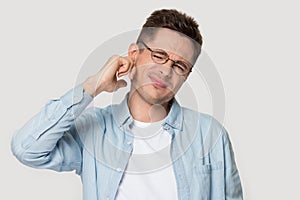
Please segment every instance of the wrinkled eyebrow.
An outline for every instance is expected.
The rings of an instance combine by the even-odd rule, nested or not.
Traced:
[[[169,56],[170,58],[170,55],[174,55],[178,57],[178,59],[176,59],[176,60],[177,63],[181,63],[188,66],[189,67],[193,67],[193,64],[192,64],[187,60],[181,56],[177,55],[177,54],[172,52],[168,52],[165,50],[161,48],[151,48],[151,50],[157,52],[162,53]],[[147,50],[149,47],[147,48],[146,46]]]
[[[152,52],[155,52],[163,54],[166,56],[168,56],[170,59],[170,55],[174,55],[178,57],[180,58],[175,60],[177,63],[180,62],[187,66],[191,68],[193,67],[193,64],[186,59],[181,56],[180,56],[177,54],[170,51],[166,50],[162,48],[153,47],[149,47],[144,41],[140,40],[141,41],[137,41],[137,44],[141,43],[144,47],[143,49],[147,49]]]

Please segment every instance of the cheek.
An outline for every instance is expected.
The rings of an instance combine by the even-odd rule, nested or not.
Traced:
[[[133,67],[129,75],[129,77],[131,80],[132,81],[143,80],[146,73],[144,69],[143,70],[142,66],[137,66],[139,67],[134,66],[136,67]]]
[[[185,80],[181,79],[180,80],[176,80],[176,84],[173,86],[175,86],[175,90],[178,91],[184,83]]]
[[[132,69],[130,73],[129,77],[132,81],[134,79],[138,79],[142,80],[146,78],[149,73],[151,72],[152,68],[152,66],[148,64],[142,64],[137,62],[133,68]]]
[[[129,77],[131,81],[131,85],[136,88],[140,87],[149,83],[149,80],[147,75],[148,73],[147,68],[146,68],[142,66],[133,67],[129,75]]]

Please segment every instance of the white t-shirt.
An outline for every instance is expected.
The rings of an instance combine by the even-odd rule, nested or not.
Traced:
[[[170,153],[171,135],[163,129],[162,125],[164,120],[152,123],[145,123],[134,120],[134,121],[130,126],[132,132],[134,136],[133,151],[125,172],[119,187],[116,200],[170,200],[177,200],[177,189],[175,177],[170,157]]]

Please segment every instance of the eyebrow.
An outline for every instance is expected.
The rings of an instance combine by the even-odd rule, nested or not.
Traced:
[[[179,56],[181,60],[176,60],[177,63],[181,63],[186,65],[190,67],[194,67],[193,66],[191,63],[180,56]],[[167,55],[170,57],[171,56],[169,55],[174,53],[169,53],[163,49],[157,48],[152,48],[154,49],[150,49],[153,51],[166,54]],[[174,54],[177,56],[179,55]]]
[[[160,52],[158,53],[162,52],[170,57],[170,52],[169,54],[166,50],[159,48],[154,48],[156,47],[152,48],[152,47],[150,48],[146,43],[142,41],[138,41],[138,43],[142,43],[144,47],[150,51]],[[191,63],[180,56],[179,57],[185,60],[176,60],[176,63],[182,63],[188,67],[193,68],[194,65]],[[177,56],[179,55],[174,54]],[[172,52],[171,54],[173,54]]]

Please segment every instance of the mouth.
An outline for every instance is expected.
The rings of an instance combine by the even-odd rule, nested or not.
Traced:
[[[164,89],[167,88],[168,84],[167,86],[167,83],[166,83],[160,79],[152,76],[149,77],[152,83],[155,87]]]

